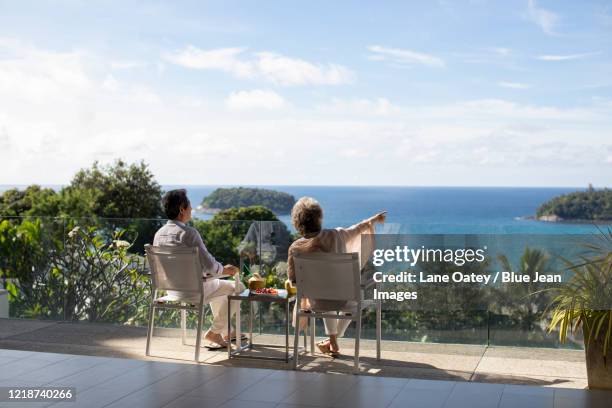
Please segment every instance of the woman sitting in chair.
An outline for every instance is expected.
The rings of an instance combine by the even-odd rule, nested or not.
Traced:
[[[367,219],[348,228],[322,229],[323,211],[319,203],[311,197],[301,197],[294,206],[291,213],[292,223],[295,229],[303,236],[291,245],[288,252],[288,278],[295,283],[295,273],[293,256],[297,254],[311,252],[344,253],[360,252],[360,266],[363,267],[371,253],[362,253],[362,237],[364,240],[363,245],[364,251],[371,252],[373,245],[374,223],[384,223],[386,216],[386,212],[379,213]],[[324,321],[326,335],[330,338],[316,344],[319,350],[323,353],[335,356],[339,354],[339,346],[337,342],[338,337],[342,337],[351,320],[327,318]],[[301,307],[305,309],[330,310],[338,310],[344,306],[344,302],[340,301],[313,299],[303,299]],[[299,328],[304,328],[307,319],[301,319]],[[294,314],[294,325],[298,327]]]

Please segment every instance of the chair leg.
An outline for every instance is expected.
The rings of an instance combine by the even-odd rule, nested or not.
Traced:
[[[379,362],[381,358],[381,342],[382,332],[381,321],[382,323],[381,314],[381,301],[377,301],[376,312],[376,358]]]
[[[315,331],[316,329],[315,324],[316,322],[314,317],[311,317],[310,320],[310,349],[311,355],[315,355]]]
[[[360,367],[359,366],[359,355],[360,347],[361,325],[361,312],[360,310],[357,314],[356,326],[355,345],[354,369],[354,374],[359,374]]]
[[[150,351],[151,339],[153,335],[154,322],[154,318],[155,308],[154,303],[151,303],[149,313],[149,324],[147,334],[146,352],[146,356],[150,356]]]
[[[187,310],[183,309],[181,311],[181,336],[182,344],[185,345],[186,345],[186,311]]]
[[[203,319],[204,315],[203,310],[203,305],[204,304],[200,303],[198,309],[198,323],[197,328],[195,358],[195,362],[199,362],[200,351],[202,332]]]
[[[295,370],[297,369],[299,350],[299,338],[300,334],[299,323],[299,318],[298,316],[297,323],[295,328],[294,337],[293,359],[292,365],[293,364],[292,368]],[[306,329],[303,330],[306,331]]]

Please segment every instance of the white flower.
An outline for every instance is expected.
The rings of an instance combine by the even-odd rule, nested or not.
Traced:
[[[68,234],[69,239],[70,238],[74,238],[78,233],[80,231],[80,227],[79,226],[75,226]]]
[[[114,240],[113,242],[118,249],[124,248],[128,248],[132,245],[127,241],[123,240]]]

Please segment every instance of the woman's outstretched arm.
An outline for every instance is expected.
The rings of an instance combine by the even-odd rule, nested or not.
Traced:
[[[347,228],[335,228],[343,237],[346,243],[358,237],[362,234],[374,234],[374,225],[378,223],[383,223],[385,222],[387,211],[382,211],[362,221]]]

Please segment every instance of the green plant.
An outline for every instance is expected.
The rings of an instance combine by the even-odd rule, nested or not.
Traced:
[[[117,230],[110,233],[96,226],[83,227],[75,226],[65,236],[62,229],[53,229],[39,220],[24,220],[20,225],[12,227],[4,220],[0,225],[0,249],[14,252],[6,258],[12,262],[2,267],[3,275],[13,280],[7,285],[12,299],[12,315],[20,317],[117,322],[135,324],[146,322],[146,311],[144,307],[150,295],[149,278],[142,274],[144,258],[127,252],[132,243],[123,240],[124,230]],[[20,256],[21,252],[29,256]]]
[[[606,363],[607,354],[612,344],[612,312],[611,308],[612,294],[612,229],[606,232],[602,232],[597,242],[592,244],[586,244],[587,254],[581,256],[579,262],[567,262],[569,270],[575,273],[567,282],[556,289],[557,293],[551,302],[552,317],[549,327],[549,332],[559,327],[559,340],[563,342],[567,339],[568,333],[582,329],[584,335],[585,345],[587,349],[596,341],[602,341],[604,363]]]
[[[549,270],[549,257],[545,251],[540,249],[526,247],[518,263],[517,268],[514,268],[507,256],[503,254],[499,254],[497,258],[504,271],[514,271],[521,275],[526,275],[530,277],[529,282],[519,285],[505,285],[501,290],[497,291],[499,297],[497,307],[511,311],[509,317],[525,330],[529,331],[534,329],[537,323],[542,317],[544,311],[550,301],[550,292],[541,289],[546,285],[535,281],[535,277],[536,273],[547,273]]]

